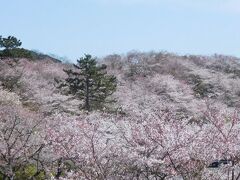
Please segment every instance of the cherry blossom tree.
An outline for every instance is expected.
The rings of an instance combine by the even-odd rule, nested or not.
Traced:
[[[7,178],[14,179],[16,175],[16,172],[20,170],[24,167],[30,164],[36,165],[37,170],[33,177],[39,175],[43,168],[43,166],[41,163],[40,154],[46,143],[42,139],[42,134],[39,133],[38,128],[40,128],[40,123],[39,119],[41,118],[30,112],[14,106],[12,105],[0,105],[0,142],[1,140],[0,149],[0,173],[3,177],[3,179]]]
[[[54,118],[58,123],[53,123],[47,131],[47,140],[51,145],[51,152],[55,158],[58,163],[55,177],[58,178],[66,171],[72,170],[67,168],[66,164],[70,162],[75,173],[78,173],[78,176],[83,177],[87,179],[110,179],[119,168],[113,164],[118,164],[118,158],[120,159],[121,154],[120,144],[117,144],[114,136],[104,131],[110,127],[101,126],[99,119],[104,120],[101,113],[97,113],[99,114],[89,116],[75,117],[68,118],[63,115],[60,115]]]

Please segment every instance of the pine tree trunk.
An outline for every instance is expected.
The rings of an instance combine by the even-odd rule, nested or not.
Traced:
[[[86,92],[85,105],[85,109],[88,111],[90,111],[89,97],[89,79],[87,76],[86,81]]]

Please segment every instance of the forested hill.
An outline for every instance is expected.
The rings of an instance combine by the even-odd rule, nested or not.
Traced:
[[[231,175],[233,178],[239,175],[239,157],[240,121],[238,108],[240,107],[240,59],[223,55],[205,56],[182,56],[164,52],[154,53],[131,52],[125,55],[111,55],[97,59],[97,67],[95,59],[88,55],[79,61],[78,65],[60,62],[45,56],[41,58],[11,58],[1,57],[0,62],[0,143],[0,172],[0,179],[8,178],[13,179],[99,179],[103,180],[120,179],[225,179]],[[113,101],[111,105],[99,108],[107,93]],[[86,103],[86,94],[91,95],[87,99],[96,109],[82,109]],[[58,87],[69,85],[71,93],[66,89]],[[219,168],[221,164],[226,164],[219,169],[210,169],[214,167]],[[96,96],[98,101],[92,101]],[[82,71],[77,74],[76,69]],[[88,78],[82,80],[83,75]],[[87,83],[89,87],[84,89]],[[93,88],[89,90],[91,84]]]
[[[132,114],[135,110],[173,107],[178,113],[191,115],[195,115],[200,111],[199,106],[208,101],[214,102],[225,108],[235,108],[240,106],[240,58],[219,55],[209,56],[180,56],[173,54],[164,52],[156,53],[149,53],[131,52],[126,55],[110,55],[98,60],[100,64],[106,64],[108,68],[108,73],[115,75],[118,81],[117,91],[114,95],[118,101],[118,106]],[[66,73],[62,70],[73,66],[69,64],[58,63],[58,61],[45,55],[38,56],[39,58],[33,61],[26,59],[14,59],[4,58],[0,60],[0,75],[1,87],[3,91],[10,91],[20,98],[22,103],[26,105],[31,104],[30,108],[45,108],[46,105],[51,107],[46,109],[51,112],[57,109],[59,111],[68,111],[74,113],[78,113],[74,100],[69,100],[56,89],[54,79],[62,79],[66,78]]]
[[[133,109],[151,109],[165,107],[167,106],[182,114],[186,114],[197,115],[206,102],[218,104],[219,108],[238,108],[240,104],[240,59],[233,57],[221,55],[207,56],[195,56],[191,55],[183,56],[162,52],[158,53],[143,53],[133,52],[126,55],[127,56],[112,55],[105,57],[103,61],[108,64],[109,72],[117,75],[119,82],[118,92],[116,95],[123,105],[125,101],[134,108],[130,111],[134,113]]]

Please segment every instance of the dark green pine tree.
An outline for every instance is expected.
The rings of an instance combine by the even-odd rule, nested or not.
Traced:
[[[1,49],[2,47],[6,49],[7,50],[13,49],[18,47],[22,45],[22,42],[15,37],[13,36],[9,36],[6,38],[2,38],[2,36],[0,36],[0,45]]]
[[[109,98],[116,90],[117,84],[117,80],[115,76],[111,75],[107,75],[106,68],[108,67],[105,65],[98,66],[96,60],[90,55],[84,55],[86,56],[77,61],[77,65],[73,65],[77,70],[63,70],[68,74],[68,78],[64,82],[60,83],[59,88],[63,87],[67,87],[68,93],[74,95],[75,97],[84,101],[84,106],[79,108],[89,111],[98,109],[101,110],[109,103],[113,103],[115,101]]]
[[[4,48],[4,49],[1,53],[0,55],[3,56],[9,56],[9,57],[13,56],[13,53],[12,53],[14,49],[16,49],[22,45],[22,42],[15,37],[13,36],[9,36],[6,38],[2,38],[2,36],[0,36],[0,48]]]

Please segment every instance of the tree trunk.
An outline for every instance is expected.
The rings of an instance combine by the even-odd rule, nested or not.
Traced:
[[[234,166],[235,164],[233,160],[232,162],[232,168],[233,166],[232,173],[232,180],[234,180],[234,175],[235,177],[234,170]]]
[[[58,179],[59,179],[62,173],[62,167],[61,169],[62,163],[62,158],[58,160],[57,174],[56,174],[55,178]]]
[[[86,81],[86,92],[85,105],[85,109],[88,111],[90,111],[89,97],[89,79],[87,76]]]

